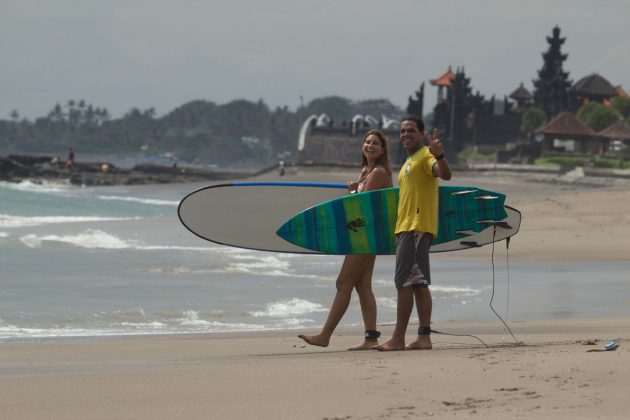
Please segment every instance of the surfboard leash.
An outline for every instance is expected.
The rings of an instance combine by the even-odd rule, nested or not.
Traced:
[[[514,340],[516,346],[522,344],[514,335],[507,323],[493,307],[493,301],[495,293],[495,279],[496,275],[495,270],[495,264],[494,259],[495,249],[496,225],[493,228],[493,236],[491,256],[492,274],[492,292],[490,301],[489,306],[492,311],[496,316],[503,324]],[[509,236],[506,240],[506,249],[508,269],[508,311],[509,309],[509,246]],[[506,317],[507,319],[507,312]]]
[[[489,305],[491,310],[499,319],[504,326],[504,331],[507,330],[514,340],[514,344],[505,344],[503,345],[516,346],[524,345],[523,343],[517,339],[504,319],[496,311],[493,306],[493,301],[495,293],[495,287],[496,277],[494,257],[495,251],[496,225],[493,225],[493,236],[491,257],[492,273],[492,292]],[[470,334],[458,334],[448,333],[430,329],[430,333],[459,337],[470,337],[479,341],[484,347],[489,348],[490,346],[477,336]],[[509,312],[509,285],[510,281],[509,266],[509,247],[510,237],[506,237],[506,255],[508,275],[508,292],[506,314],[506,319]]]
[[[470,337],[475,339],[479,341],[483,346],[487,348],[489,347],[483,340],[476,336],[471,334],[456,334],[443,332],[432,329],[430,329],[430,332],[436,334],[451,336],[458,337]]]

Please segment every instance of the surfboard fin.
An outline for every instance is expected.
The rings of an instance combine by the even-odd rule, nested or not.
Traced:
[[[507,229],[511,229],[513,227],[508,223],[504,221],[486,220],[477,220],[476,223],[481,224],[492,225],[501,228]]]
[[[481,247],[478,242],[472,241],[460,241],[460,244],[470,247]]]
[[[462,195],[467,194],[473,193],[479,191],[477,190],[469,189],[471,190],[465,190],[452,192],[451,195],[454,196]]]

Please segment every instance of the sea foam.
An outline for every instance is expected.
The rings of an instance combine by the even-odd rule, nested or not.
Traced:
[[[111,221],[141,220],[141,217],[112,217],[90,216],[19,216],[3,214],[0,214],[0,227],[5,228],[14,228],[38,226],[52,224],[77,223]]]
[[[251,315],[255,317],[288,317],[298,315],[302,315],[317,312],[322,312],[328,310],[320,304],[297,298],[291,298],[293,299],[284,300],[268,303],[264,311],[258,311],[250,312]]]
[[[40,193],[57,193],[67,191],[74,187],[68,182],[57,182],[43,181],[40,183],[35,183],[29,180],[25,180],[18,183],[2,181],[0,181],[0,187],[13,190]]]
[[[121,201],[138,203],[143,204],[165,206],[171,206],[175,207],[179,205],[180,201],[165,200],[146,198],[115,196],[101,195],[96,198],[107,201]]]

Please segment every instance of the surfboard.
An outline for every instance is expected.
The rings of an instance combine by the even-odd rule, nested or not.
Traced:
[[[394,233],[397,217],[398,187],[349,195],[324,202],[300,212],[285,222],[277,231],[277,235],[300,247],[327,254],[395,254],[395,242]],[[438,234],[433,240],[430,251],[435,252],[451,251],[481,246],[507,238],[517,233],[520,226],[520,212],[504,204],[506,198],[503,194],[473,187],[457,186],[441,186],[439,189]]]
[[[347,185],[338,183],[292,182],[234,182],[206,186],[190,193],[181,200],[178,207],[178,216],[184,227],[197,236],[205,240],[224,245],[255,250],[294,253],[320,253],[288,242],[275,234],[276,230],[287,220],[297,213],[315,205],[348,194]]]

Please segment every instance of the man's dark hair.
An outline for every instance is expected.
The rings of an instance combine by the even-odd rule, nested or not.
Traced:
[[[420,117],[416,115],[406,115],[401,121],[401,123],[405,121],[414,121],[416,124],[420,132],[424,132],[425,126],[424,122],[421,117]]]

